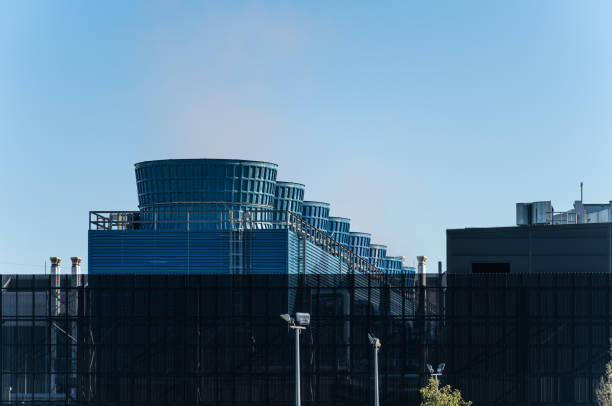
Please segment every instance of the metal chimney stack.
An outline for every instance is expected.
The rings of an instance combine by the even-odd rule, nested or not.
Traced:
[[[77,287],[81,286],[81,268],[80,263],[81,265],[82,258],[78,257],[71,257],[72,265],[71,272],[72,278],[71,278],[73,286],[73,287]]]
[[[424,287],[426,286],[426,263],[427,257],[425,256],[417,256],[418,265],[417,272],[418,273],[421,286]]]
[[[60,267],[61,257],[50,257],[51,267],[51,278],[50,282],[51,284],[51,288],[56,288],[52,290],[53,294],[53,315],[58,316],[61,310],[60,305],[60,296],[61,276],[61,272]]]
[[[61,258],[59,257],[50,257],[51,267],[52,283],[53,283],[52,287],[59,287],[60,285],[60,271],[61,273],[60,266]]]

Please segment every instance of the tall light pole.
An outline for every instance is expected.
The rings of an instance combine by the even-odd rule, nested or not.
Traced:
[[[369,340],[373,347],[374,353],[374,384],[375,388],[374,399],[374,406],[379,406],[379,393],[378,370],[378,353],[381,347],[380,339],[372,335],[373,334],[368,333]]]
[[[9,386],[8,389],[8,398],[9,406],[11,402],[11,398],[12,386]]]
[[[294,318],[287,314],[280,315],[280,317],[288,323],[290,328],[295,331],[295,358],[296,362],[295,371],[295,406],[301,406],[300,385],[300,362],[299,339],[301,330],[305,330],[310,323],[310,313],[301,313],[297,312]]]
[[[445,367],[445,363],[440,363],[438,366],[437,370],[435,372],[431,364],[427,364],[427,367],[429,371],[431,376],[434,377],[436,384],[436,391],[438,391],[439,382],[437,377],[441,376],[443,371]]]

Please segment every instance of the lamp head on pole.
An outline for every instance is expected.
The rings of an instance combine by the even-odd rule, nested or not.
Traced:
[[[310,323],[310,314],[308,313],[303,313],[297,312],[295,316],[295,318],[297,322],[300,326],[308,326]]]
[[[429,373],[433,374],[434,372],[434,370],[431,364],[427,364],[427,366]]]
[[[381,344],[380,339],[376,337],[369,333],[368,332],[368,336],[370,343],[376,348],[374,349],[378,350],[381,348]]]
[[[299,312],[295,314],[295,318],[288,314],[281,314],[280,317],[289,324],[290,328],[304,330],[310,323],[310,313],[301,313]]]
[[[291,326],[294,326],[295,324],[295,322],[293,318],[288,314],[282,314],[279,316]]]

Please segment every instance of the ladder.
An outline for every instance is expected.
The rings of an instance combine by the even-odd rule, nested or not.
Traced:
[[[230,234],[229,239],[229,270],[231,275],[239,275],[244,274],[244,238],[243,233],[244,225],[243,223],[248,214],[238,210],[237,217],[236,219],[233,210],[229,210],[229,230]]]
[[[296,234],[298,238],[297,255],[297,270],[298,274],[305,275],[306,273],[306,245],[307,235],[299,230]]]

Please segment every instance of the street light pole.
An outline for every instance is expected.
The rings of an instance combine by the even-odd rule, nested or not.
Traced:
[[[430,364],[426,364],[431,376],[434,377],[436,385],[436,392],[438,392],[439,386],[439,382],[438,377],[441,376],[443,371],[445,367],[445,363],[440,363],[438,366],[437,371],[435,371],[435,373],[433,368]]]
[[[295,369],[295,406],[301,406],[300,374],[300,360],[299,339],[301,330],[305,330],[310,323],[310,313],[296,313],[295,319],[288,314],[282,314],[280,317],[288,323],[290,328],[295,331],[295,358],[296,362]]]
[[[294,328],[295,332],[295,357],[296,361],[295,370],[295,380],[296,384],[295,395],[295,402],[296,406],[301,406],[301,396],[300,373],[300,350],[299,346],[300,338],[300,328]]]
[[[373,346],[374,356],[374,406],[379,406],[379,388],[378,365],[378,353],[381,347],[381,343],[379,339],[368,333],[368,337],[370,342]]]

